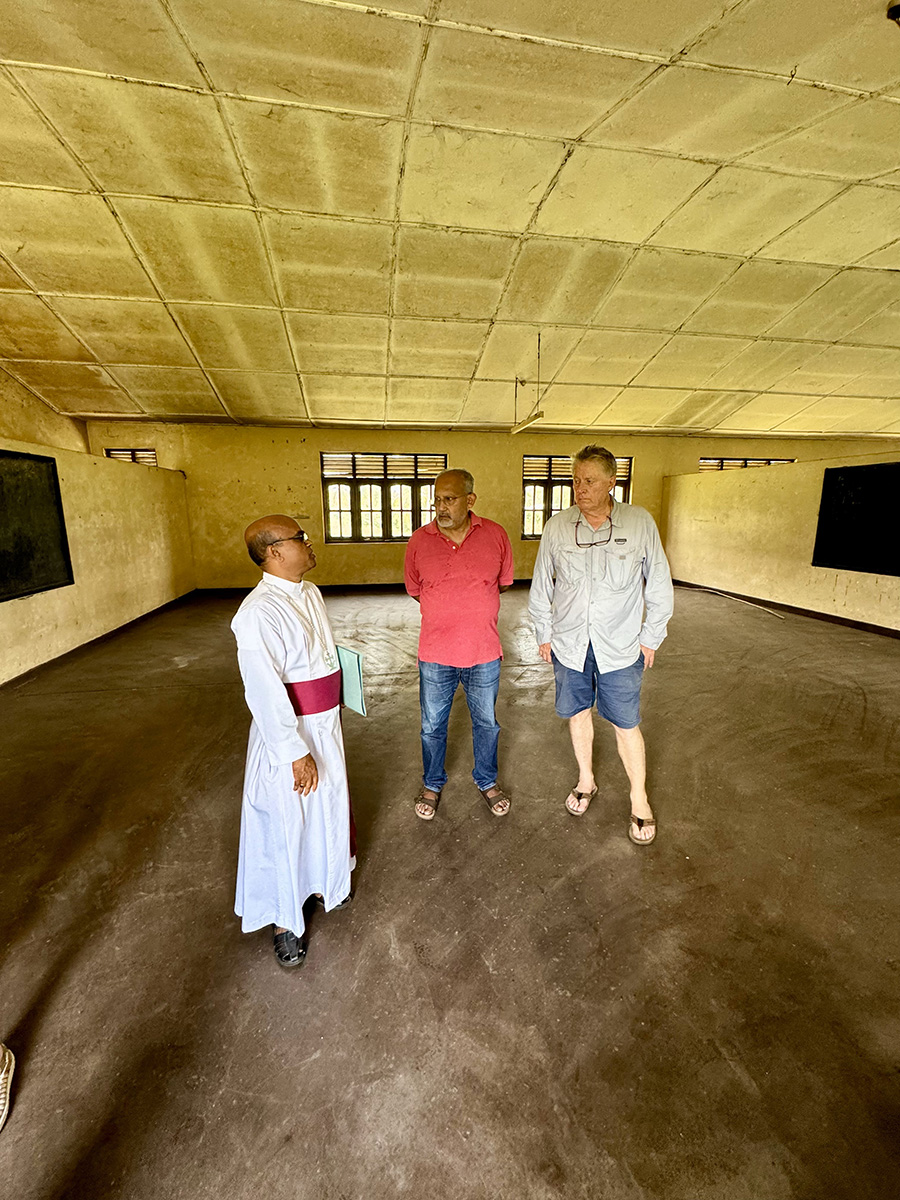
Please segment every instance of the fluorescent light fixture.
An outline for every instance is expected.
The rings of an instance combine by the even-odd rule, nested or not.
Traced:
[[[511,430],[512,435],[523,431],[544,418],[544,411],[538,411],[533,413],[520,422],[513,426]]]

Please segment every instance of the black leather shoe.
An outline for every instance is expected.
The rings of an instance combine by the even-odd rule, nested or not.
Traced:
[[[274,953],[279,965],[286,968],[292,968],[301,966],[305,960],[307,952],[307,941],[305,935],[300,937],[288,930],[280,933],[274,933]]]

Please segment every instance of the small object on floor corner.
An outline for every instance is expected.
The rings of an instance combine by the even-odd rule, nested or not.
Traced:
[[[11,1092],[11,1083],[15,1066],[15,1059],[11,1050],[0,1042],[0,1128],[1,1130],[8,1116]]]
[[[273,927],[274,936],[273,941],[275,957],[280,966],[287,968],[293,968],[301,966],[305,960],[307,952],[306,936],[299,937],[291,931],[275,932]]]

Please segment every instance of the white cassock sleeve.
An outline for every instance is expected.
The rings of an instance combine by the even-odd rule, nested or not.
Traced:
[[[290,764],[310,753],[310,747],[300,734],[298,718],[290,702],[283,678],[286,650],[281,633],[258,610],[237,614],[232,625],[237,641],[239,667],[244,685],[246,702],[262,738],[272,765]]]

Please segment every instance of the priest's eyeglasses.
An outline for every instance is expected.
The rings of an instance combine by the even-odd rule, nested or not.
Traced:
[[[613,528],[611,519],[608,520],[608,527],[605,537],[597,541],[595,537],[588,541],[583,541],[579,540],[579,527],[582,523],[580,517],[575,524],[575,540],[576,546],[583,548],[589,548],[595,546],[602,546],[606,545],[610,542]],[[592,535],[595,535],[597,531],[591,530]]]
[[[292,540],[305,543],[309,540],[307,534],[303,529],[299,529],[297,533],[288,537],[277,539],[268,543],[269,546]]]

